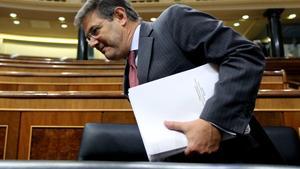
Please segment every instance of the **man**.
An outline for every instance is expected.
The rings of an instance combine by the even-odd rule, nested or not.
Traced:
[[[206,63],[219,64],[219,80],[215,87],[215,95],[208,100],[199,119],[186,122],[173,122],[169,121],[165,123],[166,127],[186,134],[188,145],[183,154],[165,160],[176,161],[228,162],[270,162],[268,158],[274,159],[268,142],[258,123],[252,126],[252,113],[255,105],[255,101],[264,67],[264,57],[258,47],[213,17],[184,5],[174,5],[165,10],[155,22],[149,23],[140,20],[138,15],[126,0],[88,0],[75,16],[75,24],[83,28],[89,45],[99,50],[110,60],[126,59],[131,51],[136,51],[136,57],[138,83],[141,84],[197,67]],[[129,66],[128,63],[125,70],[124,83],[125,94],[128,94],[129,80]],[[254,129],[258,129],[258,133]]]

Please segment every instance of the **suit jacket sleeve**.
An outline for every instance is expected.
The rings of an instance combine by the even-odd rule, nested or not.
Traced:
[[[170,8],[166,15],[169,18],[166,24],[173,39],[186,56],[194,58],[200,58],[206,63],[215,63],[219,65],[219,80],[215,87],[215,95],[207,101],[200,118],[207,120],[225,129],[236,133],[243,134],[251,118],[253,110],[255,105],[255,101],[259,86],[264,67],[264,55],[256,45],[241,36],[232,29],[228,27],[224,26],[222,22],[206,14],[186,6],[181,5],[177,5]]]

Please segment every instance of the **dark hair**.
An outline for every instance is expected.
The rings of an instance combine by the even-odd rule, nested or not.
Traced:
[[[128,20],[137,21],[139,18],[139,16],[136,11],[135,11],[127,0],[87,0],[77,13],[75,17],[74,24],[79,27],[81,25],[84,18],[87,14],[95,10],[97,11],[98,16],[107,19],[112,20],[113,18],[114,11],[116,7],[122,7],[124,8],[128,18],[130,19]]]

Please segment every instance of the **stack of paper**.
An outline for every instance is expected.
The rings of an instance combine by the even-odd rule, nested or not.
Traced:
[[[129,89],[129,97],[138,125],[147,153],[148,157],[150,161],[158,161],[168,156],[173,155],[176,153],[182,152],[187,145],[187,140],[184,134],[167,129],[164,125],[164,121],[188,121],[198,119],[205,103],[214,93],[214,86],[218,79],[218,71],[216,67],[210,64],[207,64],[202,66],[167,77],[134,87]]]

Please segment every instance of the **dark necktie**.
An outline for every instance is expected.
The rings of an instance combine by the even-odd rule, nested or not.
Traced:
[[[128,58],[129,68],[129,86],[132,87],[137,86],[139,84],[137,76],[137,68],[135,62],[135,51],[133,50],[134,51],[130,51]]]

